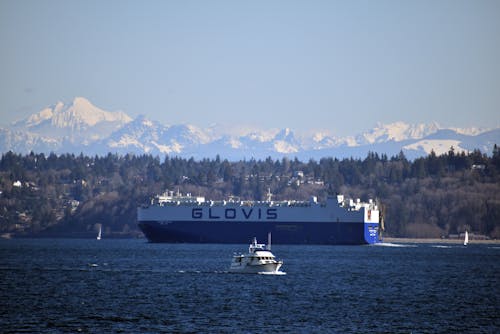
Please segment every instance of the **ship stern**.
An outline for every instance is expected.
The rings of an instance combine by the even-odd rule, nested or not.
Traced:
[[[379,242],[379,224],[377,223],[365,223],[364,226],[364,238],[366,243],[369,244],[374,244],[378,242]]]

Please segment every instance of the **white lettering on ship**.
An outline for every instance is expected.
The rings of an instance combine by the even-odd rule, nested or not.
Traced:
[[[265,209],[259,208],[242,208],[238,210],[235,208],[225,208],[223,211],[217,210],[217,213],[210,208],[204,211],[203,208],[192,208],[192,219],[223,219],[232,220],[237,219],[238,211],[242,214],[242,218],[246,220],[255,219],[262,220],[260,219],[270,220],[274,220],[278,218],[277,208],[269,208]]]

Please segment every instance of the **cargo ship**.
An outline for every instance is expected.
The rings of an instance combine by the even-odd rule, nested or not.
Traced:
[[[271,232],[276,244],[309,244],[346,245],[373,244],[379,242],[379,231],[382,224],[379,206],[372,200],[363,203],[358,199],[346,199],[343,195],[329,196],[321,203],[314,195],[307,201],[272,201],[270,193],[265,201],[247,201],[232,197],[222,201],[211,201],[199,196],[183,195],[179,193],[168,192],[152,198],[150,204],[138,207],[137,218],[139,227],[150,242],[181,243],[246,243],[254,237],[263,239]]]

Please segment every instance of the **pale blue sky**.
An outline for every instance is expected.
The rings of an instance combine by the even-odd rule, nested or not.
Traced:
[[[403,121],[413,123],[436,121],[445,126],[500,126],[500,1],[419,0],[369,1],[86,1],[12,1],[0,0],[0,124],[6,124],[27,116],[59,101],[70,102],[76,95],[85,97],[105,110],[122,110],[134,117],[140,114],[167,124],[189,123],[204,127],[215,123],[258,126],[264,128],[289,127],[299,132],[326,128],[336,135],[352,135],[372,127],[378,122]]]

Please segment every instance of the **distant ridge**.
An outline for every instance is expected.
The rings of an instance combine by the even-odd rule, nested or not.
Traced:
[[[109,152],[121,154],[149,154],[161,156],[166,155],[200,159],[218,156],[231,160],[294,157],[302,159],[319,159],[323,157],[352,158],[365,158],[369,151],[393,156],[402,151],[410,159],[426,155],[433,151],[438,155],[447,151],[453,146],[455,152],[478,150],[490,155],[494,144],[500,144],[500,128],[489,130],[476,128],[462,129],[440,127],[437,123],[425,124],[409,124],[402,122],[396,122],[389,124],[378,124],[372,129],[364,133],[342,138],[336,137],[320,131],[307,136],[297,136],[292,129],[253,129],[225,131],[216,126],[204,129],[188,124],[166,125],[143,116],[133,119],[122,111],[107,111],[99,108],[83,97],[76,97],[70,104],[59,102],[5,128],[0,128],[0,149],[2,153],[10,151],[25,154],[31,151],[46,153],[82,153],[92,155],[103,155]]]

